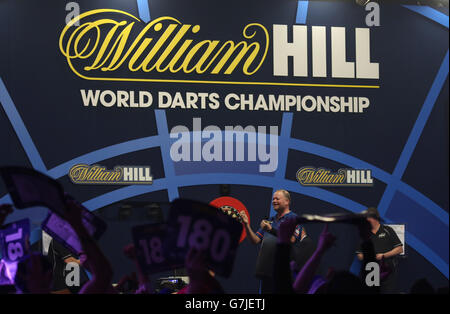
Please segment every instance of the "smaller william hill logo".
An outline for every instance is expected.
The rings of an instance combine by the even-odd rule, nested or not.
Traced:
[[[297,171],[297,175],[296,176],[299,183],[304,186],[373,186],[373,182],[371,170],[363,169],[346,169],[344,168],[340,169],[336,172],[332,172],[331,170],[323,168],[303,167]]]
[[[69,171],[69,176],[72,182],[76,184],[153,184],[153,178],[150,171],[150,167],[146,166],[116,166],[113,170],[109,170],[102,166],[97,165],[75,164]]]

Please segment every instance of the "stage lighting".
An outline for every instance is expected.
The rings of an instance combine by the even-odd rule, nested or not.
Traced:
[[[230,194],[230,185],[228,184],[221,184],[220,187],[220,195],[223,196],[229,196]]]
[[[159,204],[157,203],[151,203],[145,207],[147,211],[146,214],[148,219],[152,221],[152,223],[162,223],[164,219],[162,210]]]

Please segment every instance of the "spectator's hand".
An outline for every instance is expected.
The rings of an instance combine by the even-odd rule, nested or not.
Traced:
[[[297,225],[296,218],[291,217],[283,221],[280,225],[278,235],[278,243],[290,243],[296,227]]]
[[[319,238],[317,250],[323,252],[330,248],[334,243],[336,239],[336,237],[328,231],[328,224],[326,224]]]
[[[123,252],[126,257],[132,260],[135,260],[137,255],[136,256],[136,252],[134,244],[129,244],[123,248]]]
[[[2,226],[4,222],[5,221],[7,216],[13,212],[13,210],[12,205],[8,204],[0,204],[0,226]]]
[[[262,220],[260,224],[260,226],[263,230],[268,231],[270,231],[272,228],[271,224],[267,221],[266,220]]]
[[[187,290],[187,294],[199,294],[220,293],[224,293],[223,289],[216,279],[213,276],[213,272],[210,271],[206,262],[206,255],[204,252],[195,250],[195,249],[191,247],[186,257],[186,262],[185,266],[190,280]]]
[[[151,293],[150,282],[150,281],[147,274],[143,271],[137,259],[137,254],[135,246],[133,243],[127,245],[123,248],[123,252],[125,256],[134,262],[138,273],[138,282],[137,287],[136,294],[146,294]]]
[[[194,248],[190,248],[187,254],[185,264],[187,273],[191,280],[203,279],[209,275],[208,270],[206,263],[206,256],[204,252],[195,250]]]
[[[249,222],[249,220],[245,212],[246,211],[243,211],[239,212],[239,213],[242,219],[242,223],[246,226],[248,226]]]
[[[52,271],[43,272],[43,266],[39,255],[33,253],[30,257],[30,261],[28,264],[27,274],[28,274],[27,288],[31,294],[36,294],[49,293],[51,288],[52,278]]]

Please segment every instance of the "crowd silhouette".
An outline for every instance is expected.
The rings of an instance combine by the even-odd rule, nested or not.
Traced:
[[[116,294],[120,293],[145,294],[216,294],[233,293],[233,291],[225,291],[207,264],[205,252],[191,248],[185,258],[185,267],[190,283],[168,286],[153,292],[149,277],[142,268],[138,260],[134,244],[130,244],[123,248],[123,254],[134,263],[135,270],[130,274],[126,274],[117,283],[113,283],[113,267],[96,242],[86,229],[82,222],[82,205],[73,199],[66,199],[66,213],[64,218],[70,225],[76,233],[82,246],[82,251],[77,258],[80,265],[89,272],[90,276],[75,293],[82,294]],[[325,277],[317,276],[317,270],[328,249],[333,246],[336,238],[328,229],[328,224],[324,224],[323,230],[317,242],[315,249],[304,264],[298,269],[292,262],[290,258],[292,242],[292,237],[298,224],[296,218],[288,218],[281,223],[278,230],[274,268],[273,292],[279,294],[380,294],[380,288],[376,286],[368,287],[363,281],[365,269],[359,277],[347,271],[330,269]],[[10,283],[2,286],[10,288],[2,288],[2,293],[33,294],[43,294],[52,293],[52,284],[55,274],[52,266],[47,257],[40,252],[31,252],[18,261],[16,274]],[[364,265],[371,262],[377,262],[381,267],[381,280],[391,272],[388,265],[377,259],[373,245],[370,240],[371,227],[368,221],[360,220],[356,225],[359,230]],[[420,279],[411,288],[410,293],[418,294],[448,293],[448,287],[435,290],[426,279]],[[4,203],[0,208],[0,227],[4,224],[5,218],[13,212],[13,206]],[[0,276],[4,271],[4,264],[0,270]]]

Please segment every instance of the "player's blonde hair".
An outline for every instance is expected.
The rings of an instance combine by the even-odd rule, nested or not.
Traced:
[[[284,197],[289,201],[289,204],[291,204],[291,198],[290,194],[287,190],[283,189],[280,189],[275,191],[276,192],[282,192]]]

